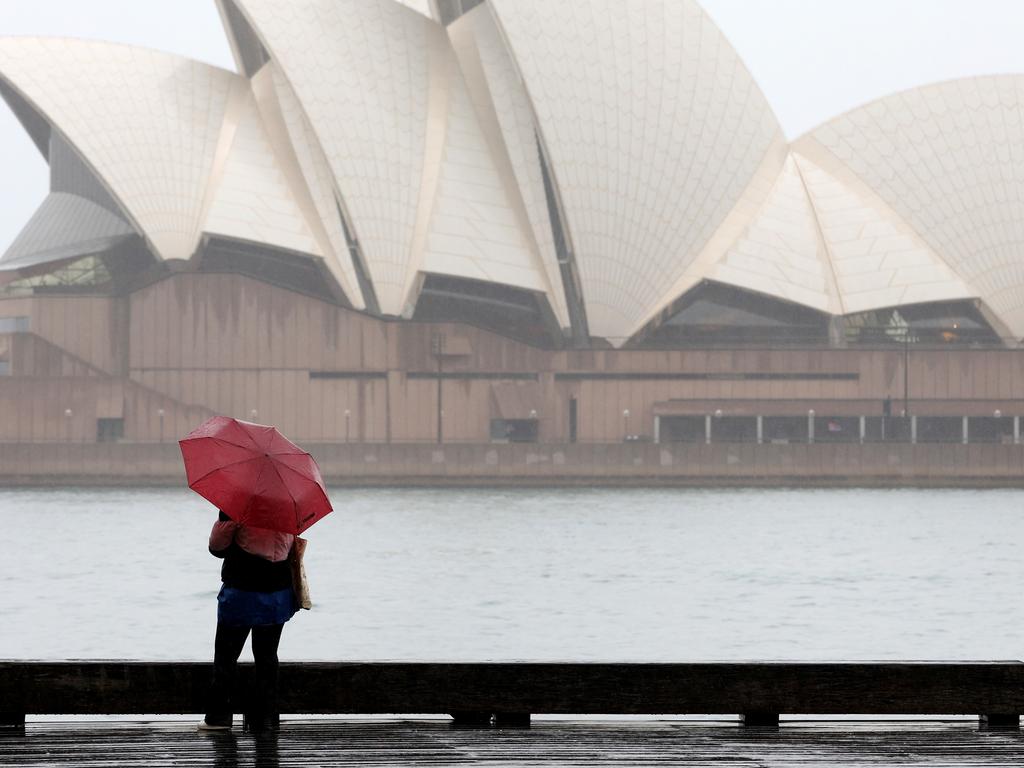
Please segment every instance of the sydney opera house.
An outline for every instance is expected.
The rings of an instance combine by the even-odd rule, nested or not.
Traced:
[[[275,423],[295,439],[326,443],[872,442],[1019,442],[1024,384],[1024,74],[980,77],[924,86],[861,106],[790,142],[744,63],[696,0],[217,0],[238,73],[153,50],[71,39],[0,38],[0,94],[50,165],[50,192],[0,261],[0,441],[170,441],[213,412]]]

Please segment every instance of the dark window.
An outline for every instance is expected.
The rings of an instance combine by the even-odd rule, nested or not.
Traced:
[[[706,437],[705,432],[705,416],[667,416],[660,419],[660,428],[659,441],[669,443],[703,443]]]
[[[723,285],[707,282],[690,291],[666,311],[664,321],[647,332],[635,345],[642,348],[661,348],[726,345],[771,345],[828,344],[829,324],[827,315],[805,307]]]
[[[321,270],[320,261],[308,255],[247,242],[223,238],[210,238],[206,245],[199,268],[201,272],[241,274],[283,288],[301,293],[326,301],[336,301]]]
[[[808,417],[804,416],[790,417],[771,417],[765,416],[763,420],[763,442],[771,444],[808,443]]]
[[[1008,417],[970,417],[968,421],[968,438],[970,443],[1013,443],[1013,419]]]
[[[871,417],[866,420],[866,442],[911,442],[911,417],[893,416],[891,417]]]
[[[367,312],[376,315],[380,314],[379,302],[376,293],[359,241],[355,236],[340,203],[336,200],[336,207],[343,230],[353,267],[356,273],[357,281],[364,300]]]
[[[234,37],[242,63],[243,72],[247,77],[251,77],[269,61],[270,57],[255,33],[235,4],[234,0],[224,0],[225,14]]]
[[[539,431],[537,419],[492,419],[490,427],[491,441],[496,442],[529,443],[537,443]]]
[[[485,0],[438,0],[438,6],[442,23],[448,25],[483,2]]]
[[[815,441],[822,443],[856,443],[860,441],[860,422],[859,417],[852,417],[822,416],[815,416],[814,423]]]
[[[545,297],[533,292],[500,284],[441,275],[427,275],[412,319],[419,322],[462,322],[532,345],[549,348],[561,344],[561,331]]]
[[[962,432],[963,428],[962,417],[917,417],[917,441],[924,443],[962,443]]]
[[[123,418],[99,418],[97,421],[97,442],[104,443],[116,442],[123,438],[124,434],[124,422]]]
[[[712,443],[754,443],[757,439],[757,417],[733,417],[723,416],[721,417],[713,417],[711,421],[711,427]]]
[[[910,305],[845,316],[843,320],[847,341],[852,344],[877,346],[900,345],[904,344],[941,346],[958,345],[972,345],[995,346],[1003,343],[973,303],[966,301]]]
[[[574,343],[582,348],[589,339],[589,328],[579,275],[574,254],[571,248],[563,220],[563,215],[556,189],[540,137],[536,136],[536,141],[545,194],[557,258],[559,265]]]

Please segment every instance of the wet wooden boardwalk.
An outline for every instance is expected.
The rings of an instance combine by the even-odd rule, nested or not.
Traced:
[[[784,722],[780,728],[743,728],[729,722],[539,720],[530,729],[454,729],[447,720],[330,720],[286,720],[279,735],[257,737],[237,731],[230,734],[198,734],[192,722],[145,721],[29,722],[23,735],[0,735],[0,766],[67,766],[77,768],[196,766],[276,768],[286,766],[538,766],[653,766],[799,768],[822,766],[934,766],[939,768],[1024,765],[1024,738],[1020,731],[980,730],[976,721],[856,722]]]

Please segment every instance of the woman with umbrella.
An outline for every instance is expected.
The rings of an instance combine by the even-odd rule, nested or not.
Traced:
[[[292,559],[295,555],[297,535],[332,510],[314,459],[271,428],[224,417],[213,417],[180,441],[190,488],[217,505],[220,511],[210,536],[209,551],[223,560],[214,653],[214,673],[205,717],[199,730],[226,730],[231,728],[237,660],[251,632],[255,670],[249,701],[244,710],[250,730],[257,732],[277,726],[278,647],[284,625],[299,607],[294,590]]]

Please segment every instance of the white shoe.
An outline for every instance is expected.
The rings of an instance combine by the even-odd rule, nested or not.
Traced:
[[[232,726],[231,725],[209,724],[205,719],[197,725],[197,730],[201,732],[219,732],[230,731]]]

